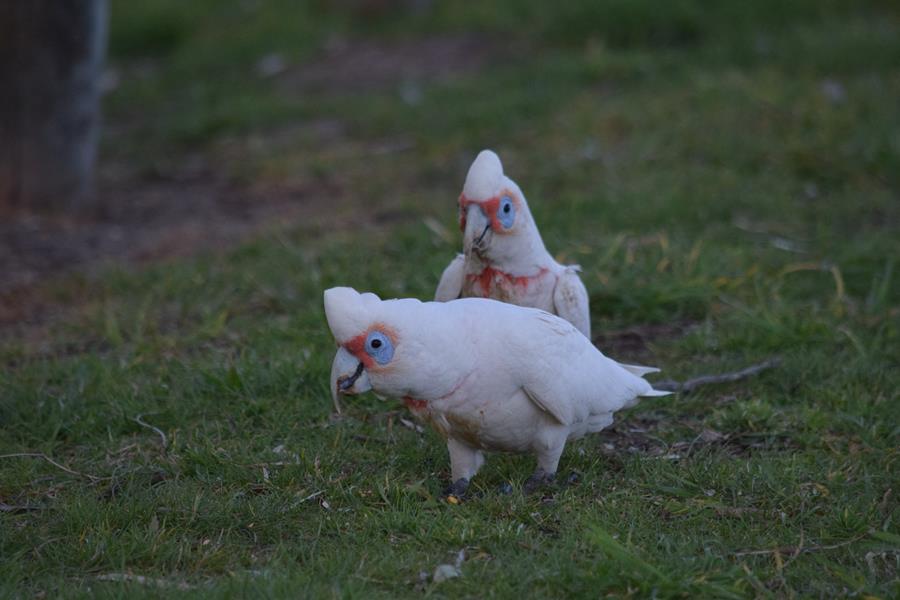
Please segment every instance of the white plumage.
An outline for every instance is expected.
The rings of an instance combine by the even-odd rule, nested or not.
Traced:
[[[606,357],[567,321],[541,310],[520,307],[486,299],[469,298],[442,303],[403,299],[382,301],[372,294],[360,294],[351,288],[331,288],[324,293],[325,313],[339,347],[332,369],[333,393],[354,394],[373,389],[378,395],[403,399],[414,415],[428,422],[447,439],[455,493],[461,493],[483,462],[484,451],[530,452],[536,454],[539,467],[529,482],[538,483],[553,475],[566,442],[611,425],[614,412],[634,404],[640,396],[662,395],[640,376],[655,369],[622,365]]]
[[[491,298],[522,306],[538,308],[560,316],[570,322],[586,336],[590,338],[590,318],[588,294],[578,274],[579,267],[561,265],[547,252],[523,194],[516,183],[505,176],[499,157],[491,150],[482,150],[470,167],[459,202],[461,227],[464,233],[464,253],[456,257],[444,271],[436,291],[435,300],[444,301],[469,297]]]

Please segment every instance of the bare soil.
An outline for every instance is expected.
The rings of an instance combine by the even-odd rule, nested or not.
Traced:
[[[636,324],[625,329],[615,330],[605,330],[594,335],[593,340],[594,344],[606,354],[618,360],[626,362],[631,361],[639,363],[651,361],[654,356],[652,348],[654,342],[680,338],[689,333],[692,328],[696,327],[697,323],[689,321],[655,324]]]
[[[216,159],[202,151],[179,158],[177,171],[136,174],[130,165],[117,163],[115,157],[107,157],[98,168],[97,196],[104,213],[80,216],[28,214],[5,215],[0,222],[0,334],[9,333],[10,326],[42,322],[54,302],[41,292],[42,284],[69,272],[91,272],[111,262],[137,264],[186,256],[200,252],[224,250],[271,227],[287,227],[312,220],[328,223],[337,199],[347,202],[366,197],[351,190],[322,189],[319,183],[300,188],[261,184],[237,184],[218,168]],[[401,98],[411,102],[422,84],[448,80],[481,69],[500,53],[498,47],[479,36],[461,35],[387,42],[333,39],[307,64],[285,67],[275,81],[285,94],[322,93],[355,93],[401,86]],[[281,132],[271,132],[273,144],[290,133],[340,138],[340,124],[324,120],[304,124],[303,133],[290,124]],[[127,135],[132,129],[127,122],[107,122],[105,135]],[[377,225],[384,220],[383,211],[373,216]]]
[[[364,92],[406,85],[442,83],[476,72],[510,52],[509,48],[503,47],[486,35],[442,35],[421,39],[398,40],[389,42],[365,40],[348,41],[341,38],[333,38],[316,58],[305,65],[288,69],[277,78],[283,89],[293,92]]]

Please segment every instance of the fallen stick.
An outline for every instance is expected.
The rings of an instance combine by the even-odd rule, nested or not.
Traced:
[[[141,575],[135,575],[127,573],[110,573],[98,575],[96,579],[100,581],[119,582],[124,583],[131,582],[159,588],[174,588],[182,591],[192,589],[192,586],[184,582],[175,582],[157,578],[153,578]]]
[[[45,507],[40,506],[26,505],[10,505],[0,501],[0,512],[5,513],[9,513],[13,514],[17,513],[44,510]]]
[[[825,545],[803,546],[801,537],[801,545],[795,546],[785,546],[768,549],[740,551],[732,553],[734,557],[767,555],[777,553],[796,556],[802,553],[808,552],[829,551],[847,546],[857,542],[864,538],[869,534],[863,534],[848,540],[833,544]]]
[[[776,357],[754,365],[750,366],[738,371],[712,375],[706,375],[697,377],[681,382],[673,380],[664,380],[652,383],[655,390],[668,391],[685,393],[689,393],[698,387],[706,385],[721,383],[728,383],[751,377],[769,369],[779,366],[782,361]]]

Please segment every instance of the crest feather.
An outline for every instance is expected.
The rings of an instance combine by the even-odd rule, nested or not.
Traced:
[[[324,291],[324,304],[327,322],[335,338],[341,344],[364,332],[371,324],[374,310],[382,302],[377,295],[370,293],[360,294],[355,289],[348,287],[335,287]]]
[[[480,152],[469,169],[462,193],[469,199],[478,201],[485,200],[500,192],[505,183],[502,163],[496,153],[487,149]]]

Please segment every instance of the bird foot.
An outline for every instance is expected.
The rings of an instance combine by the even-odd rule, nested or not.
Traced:
[[[460,504],[464,498],[469,485],[469,480],[465,478],[460,478],[451,484],[444,492],[444,498],[451,504]]]
[[[543,487],[551,485],[555,482],[555,473],[548,473],[539,468],[526,480],[523,487],[523,491],[527,494],[530,494],[538,490]]]

